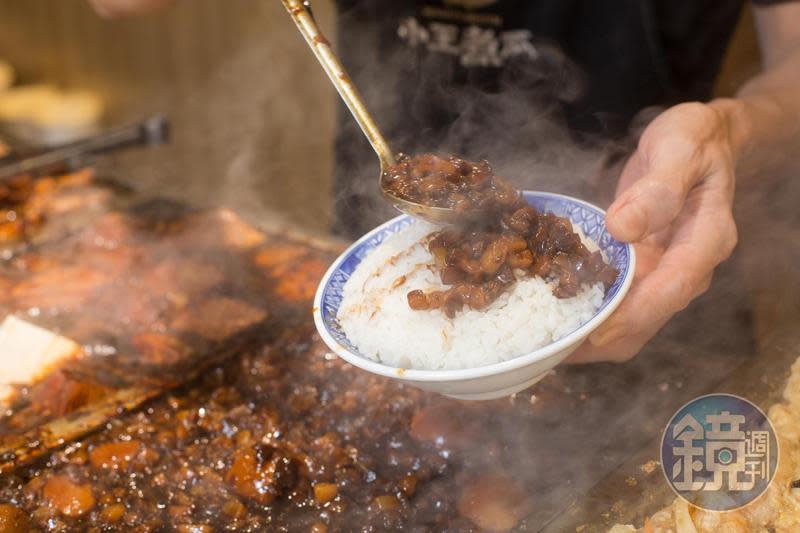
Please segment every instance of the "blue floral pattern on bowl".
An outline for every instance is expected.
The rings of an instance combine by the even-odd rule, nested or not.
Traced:
[[[595,206],[573,198],[551,193],[525,191],[523,195],[530,205],[541,211],[568,218],[574,226],[579,227],[587,237],[596,242],[606,258],[619,272],[615,282],[606,293],[603,303],[596,314],[600,313],[614,298],[619,292],[631,266],[630,247],[626,244],[615,240],[608,232],[605,226],[605,213]],[[352,353],[363,356],[347,338],[343,332],[336,318],[341,303],[344,286],[363,259],[389,236],[406,228],[414,222],[413,217],[402,215],[385,223],[363,237],[349,248],[333,265],[322,290],[320,301],[320,310],[324,326],[331,337]]]

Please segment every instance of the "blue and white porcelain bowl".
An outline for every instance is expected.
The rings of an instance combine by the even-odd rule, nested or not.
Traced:
[[[547,372],[566,358],[617,308],[627,292],[633,279],[635,270],[635,254],[631,245],[616,241],[605,228],[605,211],[591,204],[571,197],[550,193],[526,191],[523,197],[538,210],[567,218],[588,237],[598,244],[605,256],[619,272],[617,279],[607,292],[604,301],[592,319],[561,339],[546,346],[503,362],[467,369],[439,370],[404,369],[386,365],[362,355],[347,338],[336,320],[344,286],[361,261],[390,235],[402,230],[412,224],[414,219],[406,215],[399,216],[374,229],[349,247],[331,266],[320,283],[314,302],[314,317],[316,326],[324,342],[340,357],[349,363],[369,372],[401,381],[420,388],[460,399],[479,400],[499,398],[523,390],[540,380]]]

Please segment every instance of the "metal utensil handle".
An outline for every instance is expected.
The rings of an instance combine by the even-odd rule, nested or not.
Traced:
[[[323,36],[310,12],[308,0],[281,0],[292,17],[300,32],[313,52],[371,144],[381,161],[382,167],[394,164],[395,160],[393,152],[366,108],[361,96],[336,55],[333,51],[328,40]]]
[[[139,123],[118,127],[89,138],[65,145],[50,151],[14,162],[7,165],[0,166],[0,180],[27,173],[39,172],[49,169],[54,169],[78,160],[88,155],[102,153],[128,146],[139,145],[152,145],[161,144],[167,141],[169,136],[169,125],[167,119],[162,116],[153,116]]]

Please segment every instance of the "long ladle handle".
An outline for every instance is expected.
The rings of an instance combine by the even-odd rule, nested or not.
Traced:
[[[377,125],[367,110],[359,93],[336,55],[333,51],[328,40],[322,35],[309,9],[309,0],[281,0],[292,17],[302,35],[320,63],[341,97],[344,101],[380,159],[382,168],[395,163],[394,154],[379,129]]]

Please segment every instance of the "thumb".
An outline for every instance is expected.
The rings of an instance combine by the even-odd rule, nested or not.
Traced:
[[[607,211],[606,224],[610,233],[617,239],[624,242],[638,242],[670,225],[681,211],[689,192],[702,178],[702,170],[688,158],[677,156],[656,158],[648,160],[637,151],[626,166],[621,176],[618,197]]]

